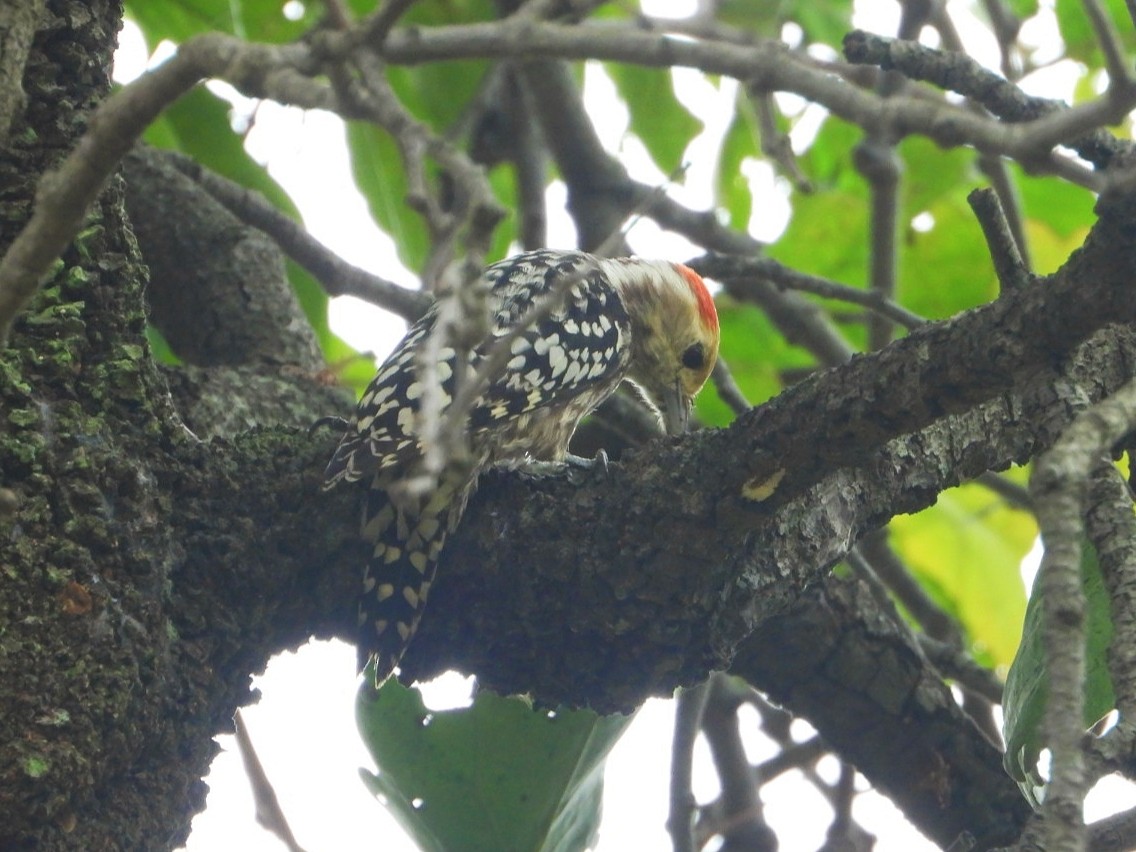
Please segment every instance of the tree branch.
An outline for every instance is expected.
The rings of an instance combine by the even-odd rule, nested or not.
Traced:
[[[889,126],[899,136],[920,133],[946,147],[968,144],[983,152],[1011,157],[1038,168],[1052,167],[1045,156],[1058,144],[1070,144],[1102,126],[1119,122],[1136,103],[1136,92],[1123,92],[1063,110],[1051,111],[1023,124],[1000,124],[944,102],[901,96],[884,98],[855,88],[801,61],[777,41],[744,46],[699,40],[680,40],[619,25],[589,24],[574,26],[510,19],[500,22],[391,32],[382,49],[384,58],[394,63],[413,64],[443,59],[492,57],[593,59],[628,62],[653,67],[690,67],[751,82],[760,89],[792,92],[830,109],[834,114],[860,126]],[[885,45],[889,42],[858,31],[845,38],[846,50],[860,61],[872,61],[870,53],[851,47],[862,42]],[[1091,182],[1091,173],[1081,178]]]
[[[306,48],[253,45],[218,33],[195,37],[180,47],[176,55],[106,100],[95,113],[83,138],[63,163],[41,180],[33,216],[0,260],[0,347],[5,343],[14,318],[34,294],[53,263],[78,232],[91,204],[134,142],[161,111],[207,75],[233,81],[256,81],[257,87],[284,103],[298,103],[311,107],[334,108],[338,106],[330,89],[296,72],[308,55]]]
[[[1118,256],[1116,266],[1102,267],[1102,251],[1117,253],[1107,216],[1082,252],[1054,279],[942,323],[928,325],[883,350],[812,378],[742,417],[726,430],[699,433],[677,443],[665,462],[649,449],[576,485],[553,479],[523,484],[505,475],[491,475],[493,500],[475,499],[448,552],[430,609],[445,607],[449,614],[426,619],[404,664],[408,677],[423,677],[451,667],[478,672],[485,685],[503,692],[530,691],[552,701],[582,701],[600,709],[632,708],[645,696],[702,679],[707,670],[724,666],[740,640],[843,556],[855,540],[893,515],[926,507],[945,487],[1027,458],[1052,442],[1071,414],[1053,390],[1055,384],[1077,381],[1097,397],[1127,380],[1132,333],[1119,326],[1079,348],[1074,341],[1097,326],[1128,319],[1136,308],[1126,296],[1130,261]],[[619,649],[605,645],[584,624],[620,624]],[[780,471],[784,478],[761,503],[745,497]],[[658,655],[672,644],[685,650],[681,663]],[[475,645],[460,637],[500,636]]]
[[[1082,740],[1084,736],[1085,618],[1086,605],[1081,582],[1082,519],[1091,472],[1113,445],[1136,423],[1136,381],[1132,381],[1076,418],[1052,449],[1038,459],[1030,483],[1045,549],[1039,576],[1039,588],[1044,608],[1044,634],[1049,682],[1045,726],[1046,741],[1052,753],[1050,778],[1043,806],[1047,842],[1051,849],[1084,849],[1086,841],[1082,812],[1083,799],[1088,787]]]

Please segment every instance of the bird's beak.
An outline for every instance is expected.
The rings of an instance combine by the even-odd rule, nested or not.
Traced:
[[[685,393],[680,384],[676,382],[665,396],[664,403],[662,410],[664,427],[667,434],[672,436],[682,434],[687,431],[693,401]]]

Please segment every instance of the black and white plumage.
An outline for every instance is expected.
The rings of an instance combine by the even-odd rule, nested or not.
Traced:
[[[496,347],[550,292],[563,291],[554,308],[511,341],[504,367],[474,399],[466,418],[469,464],[449,468],[425,494],[391,493],[392,487],[415,472],[423,457],[419,411],[424,390],[420,351],[434,332],[439,315],[436,306],[413,325],[381,367],[359,403],[355,418],[327,466],[325,488],[342,481],[369,480],[363,534],[375,547],[365,571],[359,613],[359,666],[377,656],[376,685],[386,679],[397,665],[420,620],[446,536],[457,525],[480,472],[493,465],[563,460],[577,423],[614,391],[624,379],[634,382],[657,409],[669,433],[683,431],[693,398],[712,370],[718,349],[718,322],[710,294],[696,273],[676,263],[635,259],[602,259],[577,251],[542,250],[522,254],[489,266],[482,274],[489,287],[490,334],[469,353],[468,379]],[[454,349],[443,346],[432,365],[443,411],[454,398]]]

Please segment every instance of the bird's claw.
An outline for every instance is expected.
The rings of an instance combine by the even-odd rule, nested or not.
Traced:
[[[598,467],[602,470],[605,475],[609,472],[609,459],[606,451],[601,448],[597,453],[594,458],[587,458],[571,454],[566,454],[565,458],[565,462],[568,466],[588,471]]]
[[[599,468],[605,476],[609,470],[609,460],[606,452],[600,449],[595,458],[590,459],[570,454],[566,454],[563,460],[555,461],[528,459],[517,465],[514,469],[523,475],[533,478],[543,478],[566,475],[567,479],[574,484],[578,483],[582,478],[581,474]]]
[[[320,428],[327,427],[334,427],[345,433],[350,425],[350,421],[341,417],[332,415],[319,418],[310,425],[308,429],[308,436],[310,440]]]

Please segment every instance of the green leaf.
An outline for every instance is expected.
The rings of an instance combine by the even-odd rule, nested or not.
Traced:
[[[1033,271],[1038,274],[1048,274],[1054,272],[1064,264],[1072,253],[1082,246],[1088,232],[1087,228],[1066,236],[1060,235],[1046,223],[1033,219],[1027,219],[1025,223],[1026,238],[1030,246],[1032,267]]]
[[[424,850],[484,850],[488,852],[575,852],[594,842],[599,826],[604,764],[608,753],[632,717],[601,717],[587,710],[541,712],[520,698],[504,698],[483,691],[467,709],[433,712],[426,710],[419,692],[389,680],[376,699],[359,696],[357,716],[361,732],[380,770],[376,776],[363,771],[364,780]]]
[[[470,102],[474,99],[490,66],[486,60],[466,60],[427,64],[416,66],[392,66],[387,69],[388,80],[402,104],[416,117],[442,135],[469,109]]]
[[[1039,9],[1039,4],[1038,0],[1009,0],[1008,4],[1010,9],[1016,17],[1024,21],[1026,19],[1035,16]]]
[[[786,230],[768,249],[768,255],[795,269],[823,277],[848,286],[865,287],[869,262],[868,218],[869,202],[866,180],[854,170],[850,151],[863,135],[860,131],[844,123],[829,119],[822,124],[812,143],[798,161],[802,171],[814,188],[813,192],[803,192],[795,187],[791,197],[792,214]],[[815,300],[832,306],[834,315],[844,334],[854,346],[862,345],[865,337],[864,324],[859,320],[860,310],[840,301]]]
[[[820,4],[812,0],[780,0],[773,2],[766,0],[725,0],[718,7],[717,17],[720,22],[779,39],[783,24],[788,21],[796,22],[804,32],[806,43],[816,42],[830,44],[839,44],[841,39],[851,28],[852,3],[848,0],[828,0]]]
[[[691,115],[675,96],[672,75],[669,71],[626,64],[605,64],[605,70],[612,80],[629,111],[630,129],[643,143],[660,169],[667,174],[672,174],[682,165],[684,152],[693,138],[703,127],[702,122]]]
[[[962,147],[944,150],[923,136],[908,136],[901,142],[898,149],[904,164],[904,172],[901,181],[903,205],[901,210],[910,217],[927,209],[945,197],[965,197],[978,178],[974,164],[975,158],[973,152]]]
[[[284,13],[284,2],[280,0],[169,0],[159,3],[148,0],[134,0],[126,4],[126,14],[139,25],[151,50],[162,40],[169,40],[179,44],[201,32],[218,31],[261,42],[280,43],[295,40],[314,25],[320,16],[320,4],[309,2],[303,3],[303,13],[298,20],[290,20]]]
[[[790,0],[778,0],[774,3],[769,0],[722,0],[717,9],[717,18],[721,23],[772,37],[779,37],[781,28],[786,16],[786,10],[792,7]]]
[[[367,202],[376,223],[392,237],[396,244],[403,264],[413,270],[421,270],[429,250],[429,233],[421,217],[406,204],[408,186],[400,154],[393,140],[385,131],[370,125],[353,122],[348,124],[347,137],[356,182]]]
[[[1047,660],[1044,649],[1042,600],[1036,579],[1027,610],[1021,646],[1007,678],[1004,699],[1004,736],[1006,741],[1005,768],[1034,807],[1038,807],[1044,783],[1037,768],[1040,752],[1045,746],[1043,723],[1048,690]],[[1086,730],[1114,708],[1115,698],[1107,664],[1107,651],[1112,635],[1109,596],[1104,584],[1094,546],[1087,539],[1082,542],[1081,568],[1083,588],[1087,603],[1086,677],[1084,688],[1084,723]]]
[[[1062,180],[1025,176],[1015,163],[1013,168],[1025,216],[1046,224],[1063,239],[1076,236],[1078,245],[1082,242],[1087,230],[1095,221],[1094,207],[1096,198],[1095,194],[1083,188]]]
[[[169,366],[181,366],[181,360],[173,351],[162,333],[154,326],[147,323],[145,334],[150,347],[151,355],[157,363]]]
[[[764,313],[755,306],[738,302],[727,296],[721,296],[716,301],[721,329],[720,355],[729,364],[735,383],[752,406],[774,397],[783,389],[782,372],[788,369],[804,369],[814,365],[815,361],[806,350],[788,343]],[[698,418],[707,425],[723,426],[734,420],[733,412],[718,396],[711,382],[695,401]]]
[[[791,267],[853,286],[864,286],[868,262],[867,231],[868,227],[866,198],[862,194],[833,189],[811,194],[794,193],[792,197],[792,217],[782,237],[769,247],[768,255]]]
[[[945,195],[924,210],[932,215],[934,224],[929,231],[919,231],[909,228],[901,237],[906,244],[901,261],[897,296],[902,304],[921,315],[933,319],[948,317],[991,300],[997,296],[998,286],[996,275],[978,225],[963,196],[961,192],[951,195]]]
[[[1103,62],[1103,55],[1097,38],[1081,3],[1054,3],[1055,11],[1061,36],[1065,43],[1066,53],[1070,58],[1079,60],[1091,67],[1099,67]],[[1106,13],[1111,20],[1119,24],[1116,30],[1127,50],[1132,50],[1131,28],[1128,24],[1129,18],[1125,0],[1105,0],[1104,4]]]
[[[832,45],[839,45],[844,35],[852,29],[852,17],[853,5],[851,0],[829,0],[819,3],[814,0],[796,0],[794,7],[788,14],[788,18],[801,26],[805,34],[805,43],[816,43]]]
[[[747,229],[754,212],[754,200],[749,181],[741,171],[745,159],[758,157],[759,136],[756,121],[748,104],[743,98],[739,97],[734,117],[723,139],[717,177],[718,202],[727,212],[729,226],[742,231]]]
[[[837,189],[867,199],[866,182],[853,166],[851,152],[853,147],[861,141],[863,133],[860,129],[843,121],[829,117],[823,121],[811,144],[799,160],[802,170],[819,191]]]
[[[1020,563],[1033,545],[1038,530],[1031,514],[1012,508],[990,490],[978,484],[968,484],[941,494],[936,505],[914,515],[897,516],[889,525],[891,543],[933,599],[958,619],[970,640],[975,655],[988,666],[1008,666],[1017,649],[1026,606]]]
[[[445,132],[469,109],[469,105],[481,87],[483,78],[492,64],[486,60],[459,60],[411,65],[390,65],[386,70],[388,80],[402,104],[416,117],[438,132]],[[498,17],[492,0],[418,0],[399,18],[398,27],[430,27],[490,21]],[[357,15],[367,14],[375,4],[374,0],[353,3]]]

